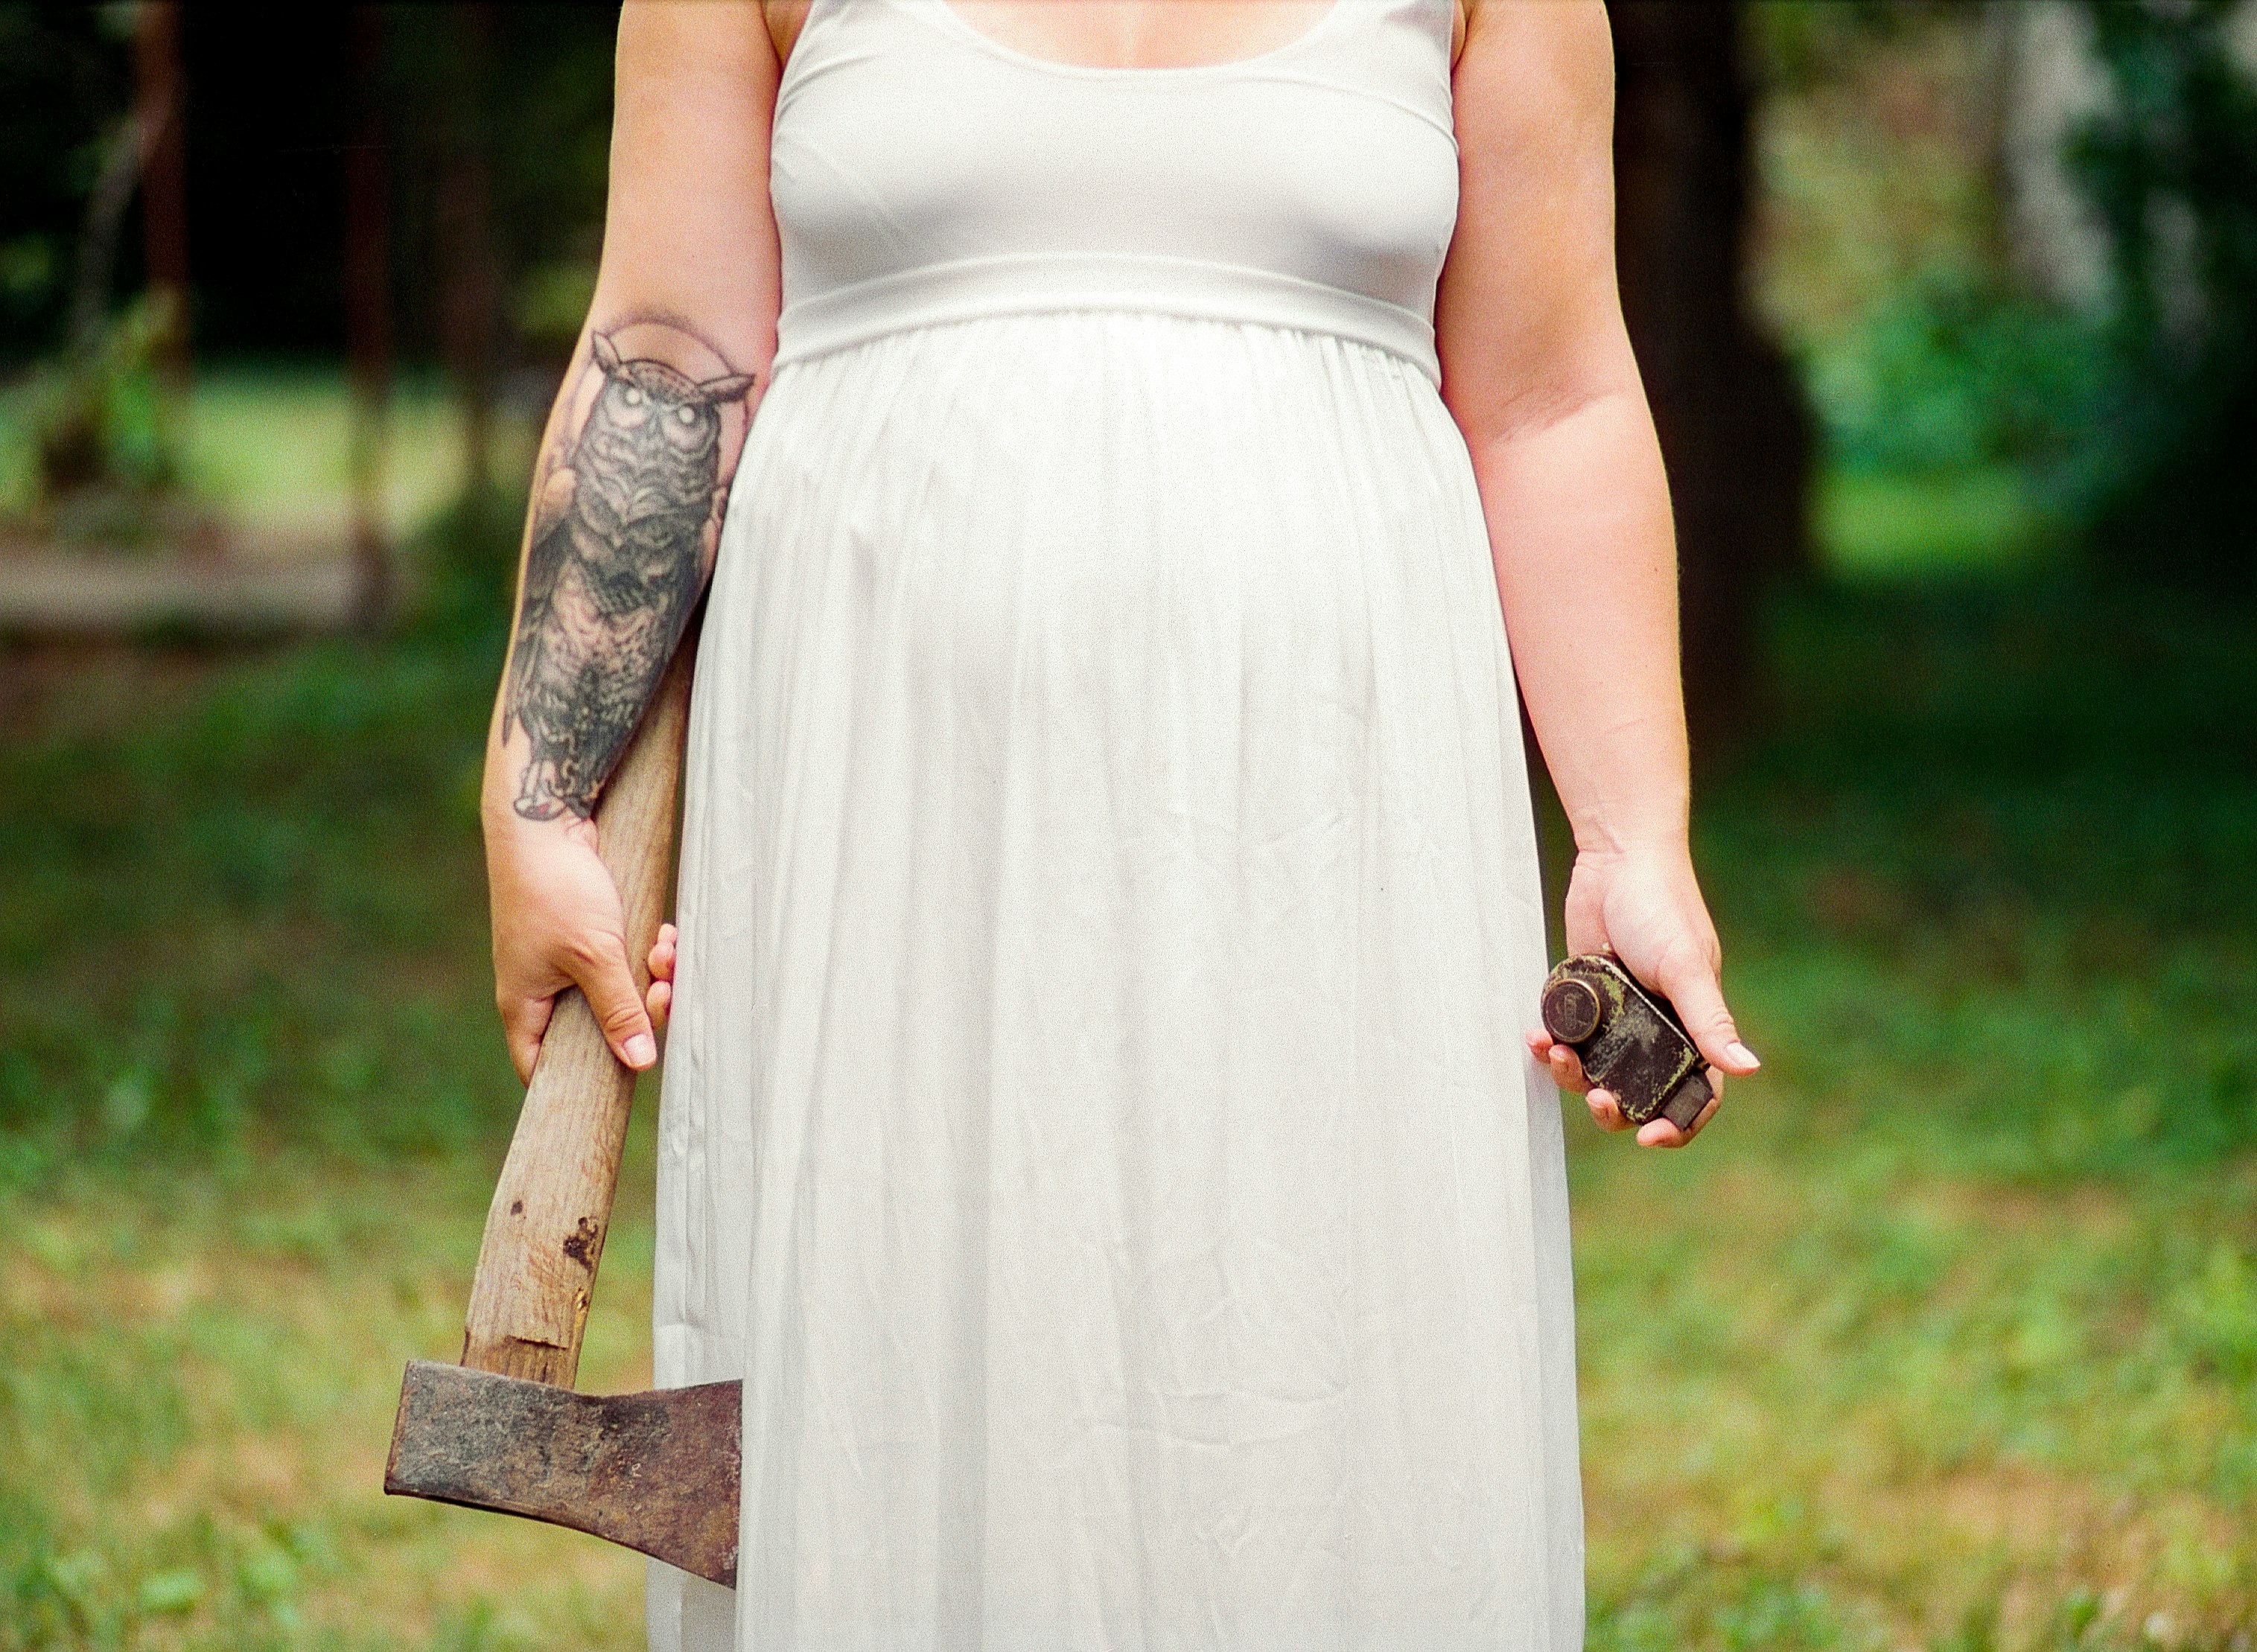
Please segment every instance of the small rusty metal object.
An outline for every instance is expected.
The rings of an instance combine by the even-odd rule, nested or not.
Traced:
[[[1705,1063],[1668,1001],[1642,987],[1612,955],[1588,954],[1569,957],[1552,971],[1543,987],[1540,1015],[1553,1038],[1574,1048],[1593,1086],[1609,1091],[1634,1126],[1665,1117],[1681,1130],[1689,1130],[1713,1096]]]

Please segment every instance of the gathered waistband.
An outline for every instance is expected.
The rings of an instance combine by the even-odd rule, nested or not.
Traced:
[[[1243,321],[1340,335],[1402,356],[1439,386],[1440,374],[1432,324],[1418,314],[1365,295],[1259,269],[1157,256],[1046,253],[972,259],[920,267],[787,302],[778,321],[777,367],[896,331],[992,315],[1086,310],[1141,311],[1200,319]]]

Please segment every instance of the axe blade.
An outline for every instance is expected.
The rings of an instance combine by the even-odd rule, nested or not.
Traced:
[[[386,1493],[516,1514],[594,1535],[727,1586],[736,1584],[741,1387],[732,1381],[605,1397],[448,1364],[418,1360],[407,1365],[385,1482]]]

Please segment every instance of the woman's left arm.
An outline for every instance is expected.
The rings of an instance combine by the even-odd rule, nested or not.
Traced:
[[[1574,829],[1578,852],[1566,900],[1566,940],[1571,952],[1610,948],[1638,978],[1671,999],[1720,1080],[1757,1070],[1721,994],[1719,943],[1692,870],[1688,844],[1687,754],[1680,676],[1674,542],[1667,485],[1652,421],[1622,316],[1614,260],[1611,142],[1613,68],[1610,29],[1601,0],[1467,0],[1470,14],[1454,73],[1455,123],[1461,148],[1461,213],[1436,302],[1444,396],[1468,444],[1483,507],[1507,632],[1527,711]],[[1536,1030],[1529,1046],[1567,1089],[1586,1092],[1595,1119],[1610,1130],[1629,1127],[1612,1096],[1588,1088],[1574,1052]],[[1688,1132],[1654,1119],[1637,1136],[1646,1146],[1681,1146],[1715,1114],[1714,1101]]]

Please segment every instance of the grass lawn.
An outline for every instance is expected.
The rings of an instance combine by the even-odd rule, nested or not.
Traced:
[[[2036,572],[2054,542],[2053,526],[2020,471],[2003,465],[1935,476],[1902,476],[1836,469],[1821,476],[1815,493],[1815,536],[1829,569],[1854,580],[1904,582],[1947,578],[2018,579]]]
[[[342,543],[349,524],[350,406],[346,384],[334,369],[222,368],[209,371],[197,382],[187,428],[184,468],[191,493],[224,507],[242,521],[297,537]],[[459,495],[464,484],[460,407],[442,382],[418,380],[405,384],[393,394],[387,425],[384,476],[386,515],[394,535],[410,535]],[[532,434],[522,417],[499,420],[500,469],[529,469]]]
[[[2154,600],[2113,605],[1994,587],[1796,598],[1777,614],[1775,726],[1702,793],[1700,850],[1723,927],[1735,999],[1767,1067],[1691,1153],[1646,1154],[1573,1122],[1594,1648],[2250,1648],[2257,1634],[2257,626]],[[407,641],[293,646],[252,656],[155,651],[0,656],[0,1647],[533,1648],[640,1646],[639,1564],[580,1536],[379,1496],[378,1483],[400,1361],[453,1352],[479,1226],[515,1096],[489,1009],[472,799],[491,658]],[[626,1387],[643,1375],[650,1240],[646,1111],[591,1327],[587,1383]]]
[[[224,362],[199,365],[181,424],[179,460],[185,495],[245,532],[254,547],[342,555],[349,530],[352,419],[348,380],[336,365]],[[460,406],[442,380],[412,375],[395,386],[385,429],[383,513],[395,538],[411,537],[461,494],[465,480]],[[0,519],[26,513],[36,498],[31,392],[19,385],[0,393]],[[510,477],[529,474],[535,430],[527,416],[506,409],[496,419],[494,466]]]

